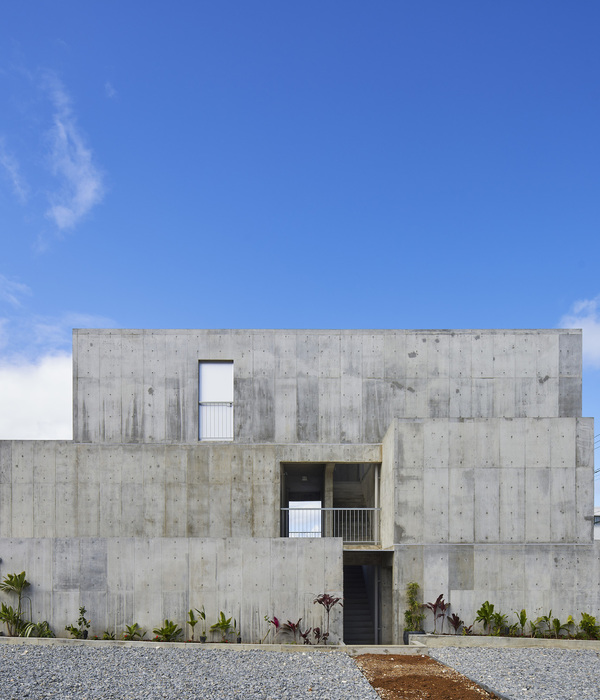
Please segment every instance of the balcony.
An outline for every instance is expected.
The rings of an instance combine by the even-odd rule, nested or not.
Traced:
[[[233,402],[199,402],[199,440],[228,441],[233,441]]]
[[[345,545],[380,545],[379,528],[380,508],[281,508],[281,537],[341,537]]]

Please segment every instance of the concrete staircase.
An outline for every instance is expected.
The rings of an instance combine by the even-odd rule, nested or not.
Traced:
[[[349,644],[373,644],[375,640],[374,633],[374,625],[363,574],[362,566],[344,566],[344,643]]]
[[[358,482],[335,482],[333,498],[333,507],[346,508],[363,508],[367,507],[361,487]]]

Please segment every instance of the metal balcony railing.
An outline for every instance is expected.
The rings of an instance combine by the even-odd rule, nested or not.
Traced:
[[[380,544],[379,531],[380,508],[281,508],[281,537],[342,537],[345,544],[353,544],[376,545]]]
[[[199,440],[233,440],[233,402],[199,402]]]

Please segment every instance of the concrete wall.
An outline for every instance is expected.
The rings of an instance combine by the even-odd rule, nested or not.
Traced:
[[[234,360],[234,439],[243,443],[380,443],[392,418],[549,417],[581,415],[581,332],[576,330],[494,331],[405,331],[189,330],[75,330],[74,335],[74,441],[119,443],[196,442],[198,438],[198,360]]]
[[[592,541],[593,485],[593,418],[516,418],[515,419],[394,421],[383,444],[382,479],[382,502],[386,509],[382,527],[386,544],[390,545],[392,512],[394,520],[393,544],[478,543],[588,543]]]
[[[394,548],[394,582],[396,618],[396,639],[400,639],[403,627],[403,612],[406,608],[405,594],[406,584],[410,581],[417,581],[422,585],[423,602],[435,601],[440,592],[451,605],[449,613],[456,613],[469,625],[473,623],[478,608],[487,600],[494,604],[495,610],[508,615],[509,625],[517,621],[514,612],[525,608],[530,620],[549,613],[565,622],[569,614],[578,622],[581,618],[580,612],[587,612],[596,616],[600,615],[600,541],[590,544],[557,544],[535,545],[524,544],[450,545],[402,545]],[[428,631],[433,631],[433,618],[429,611],[424,627]]]
[[[406,582],[419,581],[428,600],[444,592],[459,615],[468,621],[486,598],[507,612],[524,607],[565,616],[585,610],[600,615],[598,545],[592,545],[593,471],[593,420],[581,418],[581,332],[571,330],[523,331],[199,331],[78,330],[74,332],[74,442],[0,441],[0,576],[25,569],[34,586],[35,617],[47,617],[60,629],[76,619],[79,604],[89,608],[98,632],[136,622],[152,628],[166,617],[182,620],[188,608],[204,606],[215,619],[219,610],[248,621],[250,642],[263,636],[265,613],[318,625],[312,600],[320,592],[342,593],[341,541],[279,539],[280,469],[281,463],[381,463],[381,533],[383,547],[393,552],[394,566],[386,568],[386,587],[393,587],[393,631],[385,626],[385,638],[400,634]],[[234,362],[234,442],[198,443],[198,361],[229,360]],[[341,615],[334,627],[341,636]]]
[[[380,462],[380,445],[263,445],[207,444],[181,445],[148,445],[76,444],[58,441],[2,441],[0,445],[0,537],[280,537],[280,464],[298,462]]]
[[[91,619],[90,636],[109,630],[120,636],[126,626],[136,622],[150,632],[168,618],[183,626],[189,609],[205,607],[208,627],[217,620],[219,611],[235,617],[240,624],[244,642],[260,642],[268,629],[263,617],[277,615],[282,620],[303,618],[303,626],[323,626],[323,609],[312,601],[320,592],[342,595],[342,544],[340,539],[164,538],[0,538],[0,575],[26,570],[32,588],[26,589],[32,605],[32,618],[36,621],[47,619],[58,636],[67,636],[64,625],[77,623],[79,606],[85,606]],[[343,638],[343,616],[337,609],[331,616],[331,642]],[[10,594],[0,593],[1,600],[11,605]],[[197,625],[196,638],[201,633]],[[221,638],[213,635],[214,642]]]

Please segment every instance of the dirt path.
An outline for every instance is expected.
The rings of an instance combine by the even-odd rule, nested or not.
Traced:
[[[381,697],[386,700],[488,700],[499,697],[486,691],[457,672],[424,655],[388,655],[367,654],[355,657],[356,663]]]

